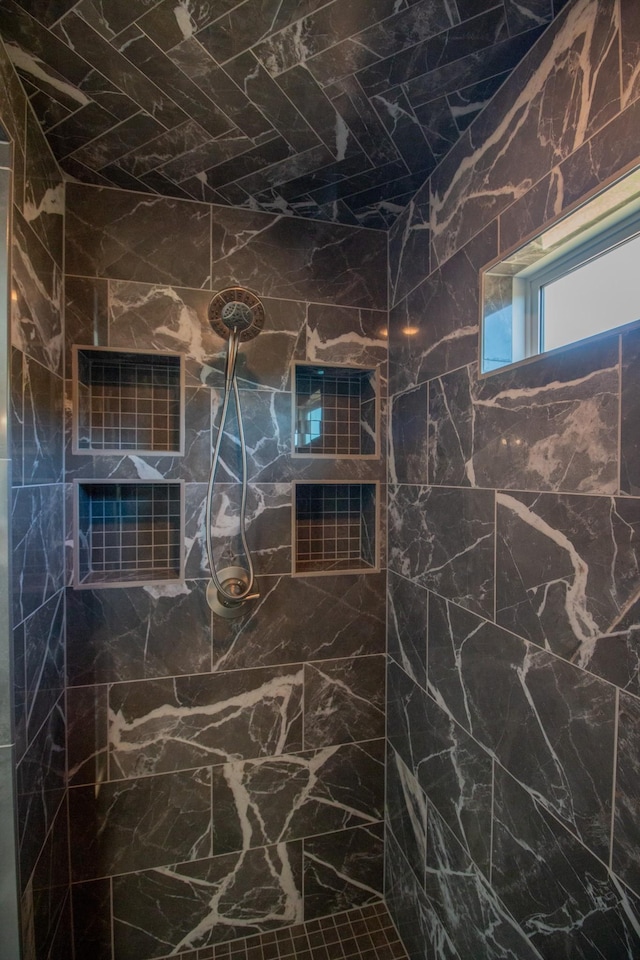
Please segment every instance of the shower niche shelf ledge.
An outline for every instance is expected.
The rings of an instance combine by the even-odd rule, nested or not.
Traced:
[[[183,527],[184,507],[184,482],[146,481],[92,481],[76,480],[74,511],[74,584],[75,588],[143,584],[153,582],[182,580],[184,575]]]
[[[377,533],[378,529],[379,487],[378,483],[326,482],[295,482],[294,487],[294,552],[293,575],[306,575],[349,573],[373,573],[379,571]]]
[[[106,347],[75,346],[73,352],[73,453],[93,455],[110,454],[166,455],[179,456],[183,454],[184,421],[184,383],[183,360],[179,354],[150,354],[133,350],[123,351]]]
[[[378,375],[376,369],[348,366],[296,363],[294,376],[293,409],[294,432],[293,455],[299,457],[309,457],[374,459],[379,457],[379,430]]]

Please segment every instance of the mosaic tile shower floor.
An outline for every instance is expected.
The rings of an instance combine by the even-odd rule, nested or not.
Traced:
[[[171,960],[285,960],[289,958],[299,960],[407,960],[407,954],[384,904],[378,903],[283,929],[185,952],[178,956],[174,956]]]

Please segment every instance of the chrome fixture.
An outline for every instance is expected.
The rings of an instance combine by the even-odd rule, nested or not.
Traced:
[[[236,373],[236,366],[239,344],[255,338],[261,331],[264,323],[265,315],[262,303],[254,294],[244,288],[234,287],[223,290],[214,296],[209,305],[208,314],[212,327],[217,334],[227,341],[224,396],[218,433],[214,449],[208,487],[206,510],[206,545],[211,574],[211,580],[207,588],[207,602],[214,613],[226,619],[235,618],[246,612],[246,602],[260,597],[255,582],[253,563],[246,539],[247,461],[246,446]],[[242,487],[239,522],[239,530],[247,568],[235,565],[216,571],[212,545],[212,505],[216,473],[218,466],[222,441],[232,391],[236,406],[242,469]]]

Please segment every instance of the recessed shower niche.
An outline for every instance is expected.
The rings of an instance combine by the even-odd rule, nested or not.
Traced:
[[[181,355],[174,354],[148,354],[136,351],[123,351],[101,347],[75,346],[73,356],[74,369],[73,386],[73,453],[95,455],[121,453],[182,455],[183,451],[183,367]]]
[[[183,482],[108,481],[75,481],[75,558],[74,583],[76,587],[94,587],[181,579],[183,575]]]
[[[294,493],[294,574],[313,574],[343,572],[376,572],[378,568],[378,483],[322,482],[311,483],[296,482]]]
[[[295,367],[294,388],[294,456],[374,458],[378,456],[378,399],[377,370],[360,367],[296,363]]]

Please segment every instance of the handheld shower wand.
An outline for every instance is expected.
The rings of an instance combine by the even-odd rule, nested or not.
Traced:
[[[209,479],[206,509],[206,543],[211,576],[211,580],[207,588],[207,602],[215,613],[224,618],[235,618],[246,612],[246,602],[259,598],[259,593],[255,587],[255,576],[252,558],[246,539],[247,465],[247,453],[236,373],[239,344],[257,336],[264,324],[264,310],[259,299],[243,288],[230,288],[215,295],[209,307],[209,318],[214,330],[228,342],[226,356],[224,397]],[[213,553],[212,538],[212,506],[215,482],[223,436],[228,413],[229,402],[233,392],[238,424],[238,438],[241,452],[242,486],[239,521],[239,531],[247,567],[232,565],[217,572]]]

